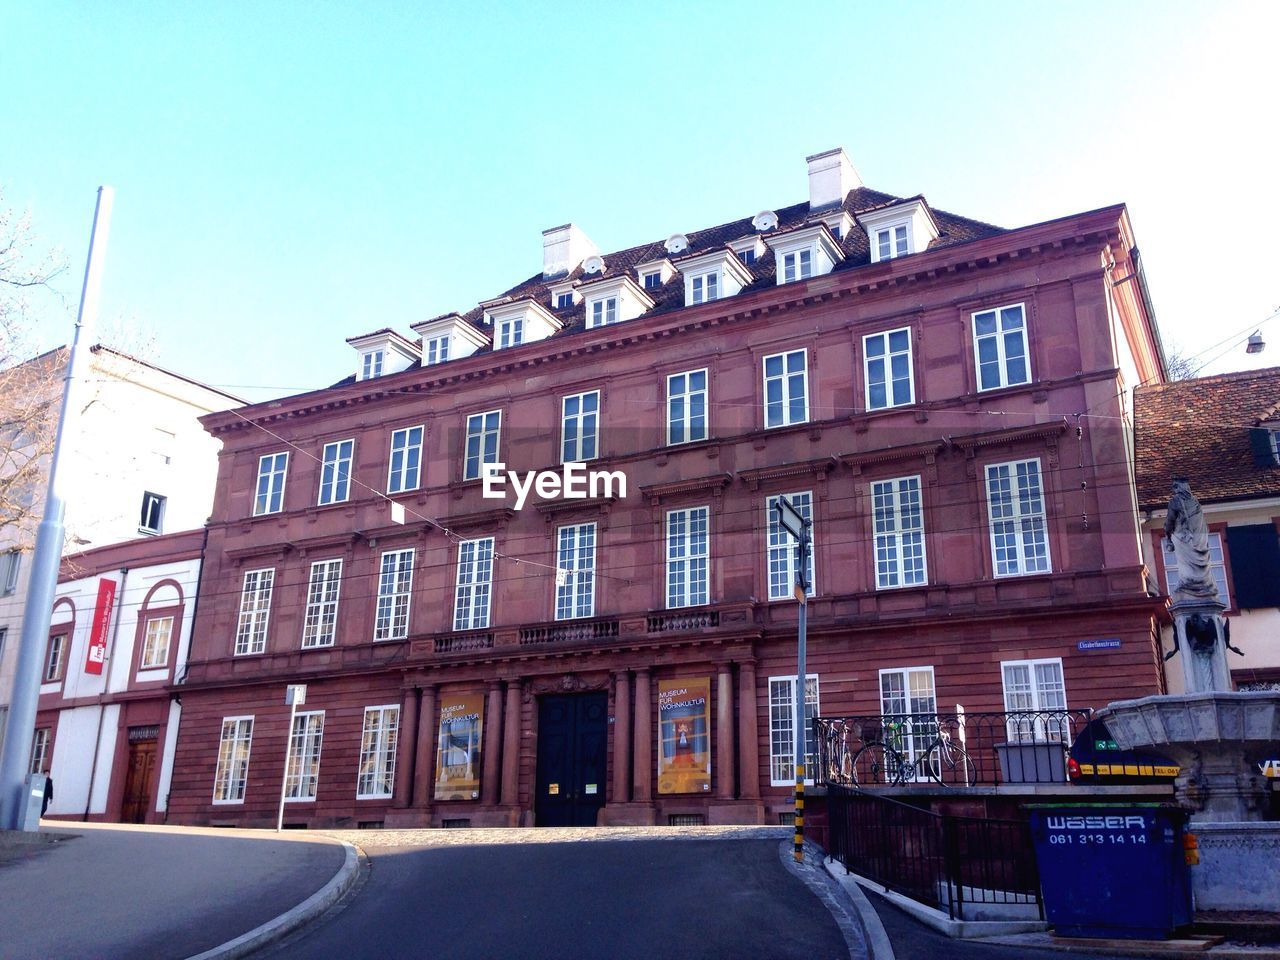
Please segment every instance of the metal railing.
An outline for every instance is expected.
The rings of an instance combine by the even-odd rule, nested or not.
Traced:
[[[951,919],[1044,919],[1029,823],[1025,822],[944,815],[861,790],[837,785],[828,788],[829,854],[851,872],[912,899],[946,912]]]
[[[1090,709],[970,713],[959,707],[955,713],[923,713],[814,718],[818,744],[818,777],[827,784],[874,788],[917,784],[954,787],[990,786],[1008,784],[1062,783],[1067,781],[1067,753],[1077,734],[1093,717]]]

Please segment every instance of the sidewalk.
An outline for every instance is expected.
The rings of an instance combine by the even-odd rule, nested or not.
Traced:
[[[38,839],[28,835],[0,833],[0,950],[6,960],[55,957],[64,960],[136,957],[179,960],[211,951],[209,959],[239,955],[230,942],[281,917],[290,930],[322,912],[348,888],[359,872],[354,848],[319,834],[43,821]]]

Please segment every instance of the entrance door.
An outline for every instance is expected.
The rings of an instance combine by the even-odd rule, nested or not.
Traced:
[[[607,731],[607,693],[598,693],[546,696],[539,700],[539,716],[535,815],[538,826],[595,826],[598,812],[605,802]]]
[[[145,823],[155,785],[157,740],[134,741],[129,744],[129,757],[121,817],[123,823]]]

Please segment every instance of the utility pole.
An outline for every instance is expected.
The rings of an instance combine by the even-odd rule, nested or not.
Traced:
[[[793,710],[795,733],[795,762],[794,860],[803,863],[803,829],[805,748],[806,736],[804,703],[806,690],[807,594],[809,587],[807,572],[808,559],[811,546],[811,520],[804,518],[786,497],[778,496],[774,504],[779,524],[796,542],[795,596],[799,604],[798,620],[797,680],[794,690]]]
[[[101,186],[98,192],[78,315],[66,371],[61,409],[52,457],[43,519],[38,529],[24,614],[9,717],[0,758],[0,829],[20,830],[21,805],[29,766],[37,712],[42,663],[47,646],[64,538],[66,476],[61,467],[64,440],[73,439],[78,431],[84,386],[95,324],[114,193],[110,186]]]

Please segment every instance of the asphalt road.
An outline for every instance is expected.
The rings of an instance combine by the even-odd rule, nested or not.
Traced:
[[[611,842],[371,848],[369,878],[345,905],[260,956],[271,959],[333,957],[378,960],[419,957],[434,960],[594,960],[747,960],[849,960],[845,940],[826,906],[780,861],[777,839],[754,840],[639,840]]]

